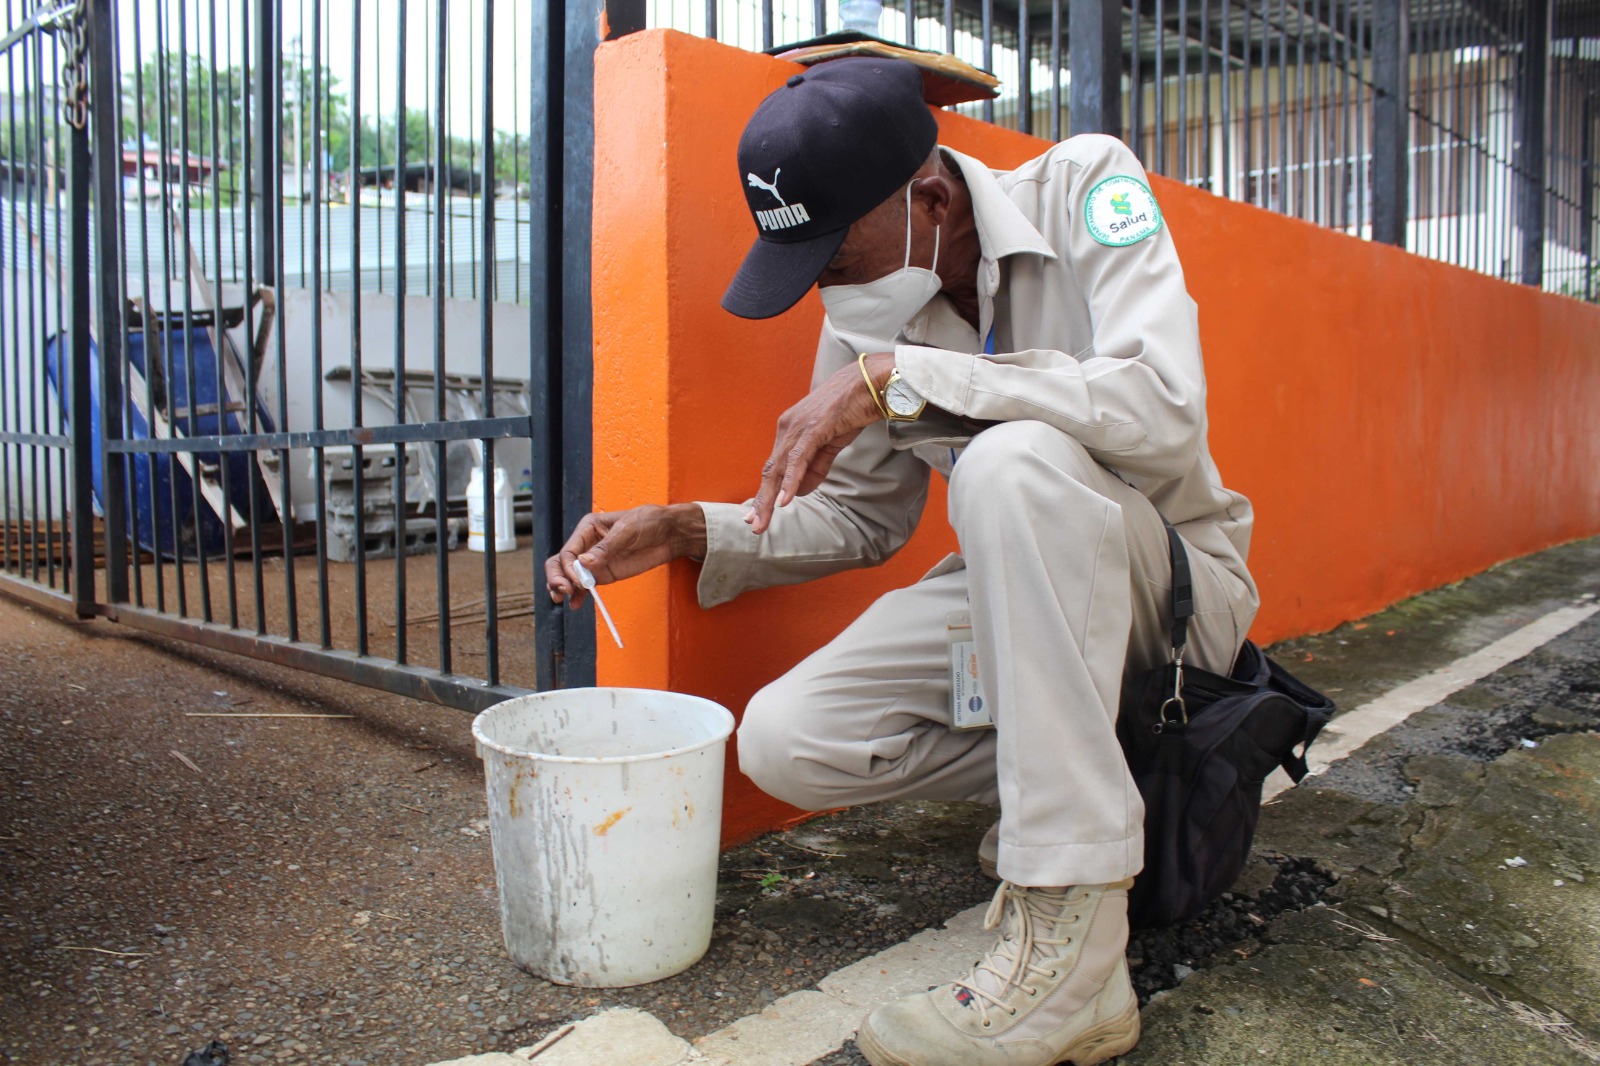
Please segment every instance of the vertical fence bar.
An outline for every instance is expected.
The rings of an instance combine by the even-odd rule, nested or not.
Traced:
[[[258,174],[253,164],[253,156],[262,154],[276,159],[276,152],[247,135],[241,145],[243,194],[242,203],[236,201],[234,209],[243,231],[244,249],[241,259],[245,291],[244,338],[252,347],[252,356],[245,378],[246,425],[251,433],[259,432],[262,427],[258,414],[259,399],[254,347],[257,323],[255,308],[258,263],[256,255],[261,230],[255,223],[265,215],[256,205]],[[259,453],[251,453],[248,465],[250,481],[249,508],[254,629],[259,636],[266,633],[265,594],[261,511],[263,502],[257,483],[264,475],[260,465]],[[256,75],[250,66],[252,55],[251,18],[240,17],[241,53],[247,63],[240,82],[241,104],[248,109],[248,89]],[[247,110],[241,117],[241,129],[249,131],[251,118]],[[254,103],[259,110],[263,102],[257,97]]]
[[[286,329],[282,328],[288,313],[284,272],[285,253],[283,244],[284,214],[281,184],[274,183],[271,209],[272,247],[274,251],[272,270],[274,292],[279,319],[275,329],[278,397],[278,429],[285,432],[289,427]],[[278,453],[283,539],[285,634],[291,641],[299,640],[299,626],[295,560],[294,511],[290,473],[292,451],[283,447]],[[284,99],[282,63],[278,55],[268,55],[263,60],[273,75],[275,85],[273,99],[281,104]],[[282,0],[257,0],[271,6],[275,40],[282,40]],[[277,147],[283,144],[284,110],[280,107],[274,112],[272,143]],[[298,83],[296,89],[296,107],[302,104]],[[303,182],[297,166],[296,184]],[[298,144],[298,123],[295,129]]]
[[[1453,214],[1450,262],[1462,265],[1463,222],[1465,215],[1463,199],[1465,154],[1468,146],[1463,122],[1462,101],[1462,64],[1460,60],[1468,43],[1465,34],[1464,12],[1457,8],[1450,25],[1450,124],[1452,131],[1450,153],[1451,165],[1450,180]]]
[[[311,239],[312,251],[310,290],[312,294],[310,359],[311,367],[311,401],[313,430],[320,432],[325,426],[322,299],[323,265],[323,183],[325,171],[323,145],[324,121],[321,0],[313,0],[312,11],[311,130]],[[324,448],[314,447],[311,454],[314,510],[319,642],[324,649],[332,647],[327,558],[327,506]],[[359,383],[353,380],[352,388],[359,392]]]
[[[1072,71],[1070,133],[1107,133],[1114,137],[1122,136],[1122,0],[1068,0],[1067,21],[1068,69]],[[1136,80],[1133,85],[1133,100],[1139,99],[1139,86]],[[1138,55],[1138,40],[1134,44],[1134,56]],[[1133,129],[1138,130],[1138,121],[1135,117]]]
[[[1051,115],[1049,136],[1052,141],[1062,140],[1062,125],[1061,121],[1062,103],[1061,95],[1062,57],[1061,43],[1062,37],[1062,0],[1051,0],[1051,30],[1050,67],[1051,75],[1050,98]]]
[[[14,561],[12,546],[13,519],[11,505],[13,490],[11,475],[11,458],[14,446],[8,442],[0,442],[0,569],[8,574],[21,562],[19,554]],[[15,311],[6,317],[6,309],[14,307],[14,301],[7,301],[4,279],[7,275],[14,281],[21,269],[18,253],[18,238],[13,211],[0,212],[0,262],[5,267],[0,273],[0,324],[8,317],[15,322]],[[11,424],[8,398],[15,394],[14,377],[7,357],[16,353],[16,345],[0,344],[0,431],[9,432],[16,428]],[[14,203],[15,167],[7,167],[4,179],[6,203]],[[6,65],[8,83],[10,79],[11,57],[9,51],[0,55]],[[8,31],[15,16],[8,4],[6,15]],[[14,142],[14,127],[7,132],[8,150]]]
[[[1166,107],[1165,46],[1166,17],[1165,0],[1155,0],[1154,34],[1153,119],[1154,156],[1150,170],[1163,174],[1167,173],[1165,146]]]
[[[120,137],[128,115],[115,112],[109,121],[100,121],[97,111],[95,137],[97,158],[105,158],[99,137],[109,134],[114,143],[110,150],[118,160],[118,178],[109,194],[114,197],[118,282],[120,295],[116,298],[118,350],[120,354],[121,374],[118,384],[121,400],[118,428],[123,434],[132,435],[134,399],[133,372],[129,355],[131,331],[127,313],[131,277],[129,270],[131,244],[128,238],[128,214],[123,180],[120,176],[121,160]],[[120,527],[124,553],[132,552],[132,564],[124,557],[124,581],[129,570],[132,576],[131,599],[137,606],[144,607],[144,571],[137,532],[136,518],[140,501],[137,495],[137,478],[129,473],[137,469],[138,456],[122,456],[123,464],[119,474],[124,480],[125,496]],[[110,12],[109,46],[113,69],[110,76],[114,84],[123,85],[118,62],[122,40],[123,17],[116,7],[107,5]],[[119,601],[117,578],[108,557],[108,603],[129,602],[129,591],[124,585]],[[135,166],[142,176],[143,162],[137,154]],[[129,537],[128,524],[130,520],[135,522],[133,535]],[[102,167],[98,176],[103,182],[106,168]],[[112,439],[108,431],[102,438],[106,443]],[[142,139],[135,142],[142,149]],[[115,110],[122,113],[124,104]]]
[[[529,32],[529,52],[534,73],[530,80],[529,200],[535,206],[530,215],[530,288],[529,311],[532,514],[533,522],[532,580],[535,588],[544,587],[543,563],[566,538],[560,521],[562,496],[560,354],[562,144],[565,37],[565,0],[534,0]],[[565,659],[566,611],[543,596],[535,596],[536,686],[542,690],[558,687]],[[706,0],[713,37],[716,0]]]
[[[100,446],[107,600],[125,603],[128,597],[128,534],[126,503],[126,456],[112,454],[106,447],[110,441],[122,439],[124,407],[123,285],[125,272],[119,259],[124,245],[119,213],[122,204],[120,87],[113,24],[114,10],[109,3],[97,3],[88,8],[87,19],[95,173],[94,203],[99,267],[95,272],[95,327],[100,358]],[[77,585],[80,597],[87,595],[93,581]],[[79,499],[73,505],[91,511],[87,499]]]
[[[397,424],[406,423],[406,338],[405,303],[408,286],[406,247],[406,196],[408,155],[407,66],[408,0],[395,0],[396,17],[395,148],[393,179],[395,222],[395,293],[393,369],[393,405]],[[394,444],[395,465],[393,475],[394,534],[399,547],[394,556],[395,612],[395,661],[401,664],[408,663],[407,572],[403,540],[407,518],[408,452],[404,441]]]
[[[1253,32],[1252,26],[1253,10],[1250,0],[1241,0],[1241,7],[1243,12],[1241,74],[1242,143],[1240,147],[1240,175],[1242,180],[1236,196],[1243,202],[1253,202],[1256,198],[1251,182],[1251,171],[1254,165],[1255,153],[1254,119],[1255,107],[1254,99],[1252,46]]]
[[[1181,181],[1187,181],[1190,161],[1189,156],[1188,67],[1189,41],[1189,25],[1188,0],[1179,0],[1178,5],[1179,40],[1178,73],[1176,92],[1178,152],[1176,177]]]
[[[255,40],[254,63],[256,122],[253,142],[259,158],[254,173],[256,218],[252,229],[256,254],[255,275],[264,286],[276,286],[279,280],[276,273],[278,232],[274,222],[275,205],[281,198],[281,139],[276,139],[281,123],[281,99],[279,69],[282,46],[278,10],[279,0],[255,0]]]
[[[1518,82],[1519,104],[1515,113],[1518,132],[1514,157],[1517,180],[1517,225],[1520,232],[1521,280],[1524,285],[1542,286],[1546,216],[1545,203],[1550,65],[1549,60],[1551,19],[1553,0],[1527,0],[1525,25]]]
[[[352,32],[349,128],[348,199],[350,203],[351,269],[352,277],[350,311],[351,426],[364,426],[364,370],[362,314],[362,267],[360,173],[363,122],[361,115],[362,41],[363,23],[362,0],[350,0]],[[354,549],[354,599],[357,653],[365,657],[369,652],[365,504],[366,467],[364,447],[357,442],[351,446],[353,519],[355,526]],[[403,519],[403,508],[395,500],[395,518]],[[380,253],[379,272],[381,278],[382,268]]]
[[[1199,161],[1203,169],[1204,179],[1203,187],[1212,192],[1216,192],[1215,154],[1213,150],[1212,121],[1211,63],[1212,52],[1210,16],[1212,0],[1199,0],[1201,6],[1199,34],[1201,45],[1200,55],[1201,73],[1201,112],[1199,124],[1202,148]],[[1225,77],[1227,67],[1225,57],[1222,68]]]
[[[1278,0],[1277,24],[1278,54],[1278,116],[1279,122],[1277,182],[1276,186],[1275,209],[1281,213],[1289,214],[1289,138],[1288,113],[1289,109],[1288,88],[1289,57],[1288,53],[1287,0]]]
[[[1143,0],[1137,0],[1131,5],[1129,75],[1129,131],[1127,140],[1133,152],[1141,161],[1145,158],[1144,149],[1144,128],[1143,53],[1142,42],[1143,38],[1142,15]]]
[[[1270,63],[1272,39],[1269,0],[1261,0],[1259,17],[1261,33],[1260,46],[1258,52],[1261,101],[1259,111],[1260,131],[1257,156],[1259,163],[1257,170],[1255,204],[1271,208],[1271,185],[1270,181],[1272,149],[1270,103],[1271,93]],[[1255,105],[1252,98],[1252,110]]]
[[[89,262],[91,163],[87,114],[69,123],[67,159],[69,261],[60,265],[71,270],[68,288],[70,319],[57,323],[58,331],[70,323],[66,335],[71,350],[67,412],[71,472],[70,495],[63,503],[71,507],[71,596],[78,617],[92,617],[95,604],[93,497],[94,427],[91,392],[92,359],[90,338],[92,270]],[[73,32],[84,32],[85,10],[75,15]]]
[[[598,0],[566,0],[563,102],[561,253],[561,358],[562,418],[560,442],[563,470],[562,525],[569,530],[592,508],[592,340],[591,267],[594,118],[593,87]],[[574,625],[567,634],[563,682],[566,686],[594,684],[595,671],[595,625]]]
[[[33,122],[27,149],[31,165],[29,181],[30,234],[36,234],[39,259],[48,256],[50,247],[47,210],[51,200],[51,186],[58,187],[60,155],[46,156],[43,93],[37,89],[42,83],[43,53],[41,36],[35,33],[24,44],[24,80],[31,98],[25,105]],[[46,583],[54,585],[54,554],[50,551],[49,458],[40,454],[42,449],[34,445],[28,449],[31,480],[30,501],[32,516],[29,526],[31,577],[38,582],[42,565]],[[61,229],[57,226],[56,278],[30,273],[28,283],[29,335],[28,352],[40,352],[48,338],[49,292],[67,283],[62,272],[74,265],[63,262],[59,241]],[[44,375],[34,373],[28,400],[29,432],[38,433],[48,432],[42,409],[47,403],[47,383]],[[70,350],[60,353],[64,386],[70,394],[73,371]],[[41,485],[46,506],[40,507]],[[59,209],[59,191],[54,205]]]
[[[194,247],[192,232],[192,200],[190,119],[191,110],[188,42],[188,4],[179,3],[178,8],[179,45],[178,50],[180,107],[179,112],[179,150],[182,174],[179,234],[174,234],[174,243],[181,236],[183,248],[174,248],[176,265],[182,276],[182,342],[188,413],[186,435],[192,437],[202,434],[199,419],[199,380],[194,342],[193,284],[189,253]],[[209,560],[205,542],[204,517],[209,504],[202,490],[203,470],[201,455],[191,452],[190,484],[202,620],[210,623],[213,619]],[[225,503],[218,517],[226,531],[228,525],[228,511]],[[219,381],[217,398],[220,403],[220,385]]]
[[[1596,269],[1594,251],[1596,219],[1595,204],[1596,171],[1594,157],[1597,110],[1592,89],[1584,85],[1581,111],[1580,150],[1579,253],[1583,261],[1583,299],[1593,302],[1595,298]]]
[[[217,8],[213,2],[208,20],[210,69],[209,86],[210,121],[209,156],[211,161],[213,264],[210,283],[205,279],[203,263],[201,283],[210,285],[213,320],[213,369],[216,393],[218,435],[230,434],[229,405],[242,399],[225,392],[225,385],[231,378],[224,371],[224,349],[229,343],[225,322],[222,282],[222,258],[221,158],[218,79],[225,74],[218,61],[217,30]],[[221,491],[226,504],[222,519],[225,543],[224,556],[229,627],[238,627],[237,569],[235,558],[233,517],[232,453],[224,452],[219,455]],[[249,489],[248,474],[244,489]]]
[[[981,0],[981,20],[982,66],[991,72],[994,68],[993,55],[993,0]],[[992,99],[986,99],[983,104],[982,111],[984,121],[993,123],[994,119],[994,105]]]
[[[1327,19],[1321,0],[1312,0],[1313,7],[1312,24],[1314,32],[1311,119],[1312,130],[1310,136],[1311,152],[1312,220],[1321,225],[1327,225],[1326,197],[1327,184],[1323,158],[1326,145],[1326,113],[1324,107],[1323,90],[1328,68],[1325,58]]]
[[[1355,9],[1357,51],[1355,93],[1356,152],[1355,157],[1356,179],[1356,235],[1361,237],[1370,218],[1369,200],[1371,196],[1371,168],[1368,160],[1372,114],[1372,102],[1375,97],[1364,74],[1372,58],[1370,50],[1366,43],[1368,39],[1364,8],[1357,3]]]
[[[20,401],[21,393],[20,278],[25,272],[22,258],[23,250],[29,247],[26,222],[17,208],[17,167],[8,167],[6,175],[6,200],[12,207],[0,223],[10,235],[7,263],[10,280],[11,335],[8,353],[0,352],[0,366],[8,370],[9,387],[0,393],[0,425],[11,431],[21,431]],[[6,490],[5,503],[5,536],[8,570],[14,566],[19,573],[26,569],[21,482],[23,465],[21,444],[4,445]],[[15,48],[4,54],[8,95],[15,99]],[[17,124],[11,123],[6,131],[6,150],[9,158],[17,159]],[[13,456],[15,460],[17,511],[14,519],[11,508],[13,492]],[[15,12],[7,5],[7,30],[15,29]],[[16,535],[16,553],[13,561],[11,547],[13,530]]]
[[[482,119],[483,153],[482,190],[487,218],[481,234],[480,258],[483,264],[484,284],[479,294],[482,397],[483,417],[495,417],[494,378],[495,370],[492,315],[496,268],[495,226],[493,217],[495,160],[493,92],[494,28],[494,4],[484,6],[482,87],[483,109]],[[497,542],[501,531],[497,530],[494,500],[495,442],[491,439],[483,442],[483,477],[485,625],[486,680],[497,685],[500,680],[498,633]],[[514,529],[502,531],[514,535]]]
[[[1033,134],[1033,100],[1031,70],[1032,45],[1030,33],[1028,5],[1027,0],[1019,0],[1017,20],[1019,73],[1018,78],[1018,129],[1025,134]],[[909,7],[912,0],[906,0]]]
[[[43,453],[46,476],[44,489],[46,516],[55,514],[54,484],[60,482],[63,522],[46,524],[47,580],[52,587],[56,586],[56,561],[59,554],[61,564],[61,589],[69,594],[73,593],[74,579],[68,520],[76,515],[68,509],[74,502],[69,464],[76,461],[61,448],[50,448]],[[49,63],[45,63],[42,56],[35,91],[40,98],[41,118],[39,126],[43,156],[47,135],[53,173],[70,165],[65,157],[72,148],[63,149],[61,92],[58,87],[53,105],[48,110],[48,126],[43,116],[44,76],[48,69],[59,83],[64,69],[60,36],[53,36],[49,43]],[[62,435],[67,433],[65,406],[57,400],[54,419],[51,423],[48,382],[43,382],[39,391],[41,424],[46,432]],[[56,262],[67,262],[61,220],[64,195],[61,182],[51,181],[49,208],[55,216]],[[69,297],[63,285],[53,285],[54,309],[47,308],[42,323],[59,331],[68,326]],[[72,269],[90,273],[86,262],[73,260]],[[82,18],[73,19],[74,34],[83,27]],[[88,321],[84,319],[70,319],[73,326]],[[84,203],[86,207],[89,186],[86,182]]]
[[[1409,117],[1408,44],[1408,18],[1405,3],[1382,3],[1375,6],[1372,37],[1373,59],[1373,95],[1372,106],[1373,140],[1372,191],[1373,240],[1405,247],[1409,189],[1407,133]]]
[[[1220,159],[1221,181],[1220,195],[1231,198],[1237,198],[1238,194],[1233,181],[1233,151],[1234,131],[1232,119],[1232,99],[1233,65],[1232,60],[1230,0],[1221,0],[1220,9],[1221,37],[1221,75],[1219,81],[1221,116]]]
[[[1306,152],[1308,116],[1305,71],[1305,58],[1306,15],[1304,0],[1296,0],[1295,106],[1296,110],[1294,171],[1295,175],[1294,202],[1294,214],[1303,220],[1306,216],[1307,186]],[[1310,110],[1309,115],[1314,118],[1315,112]]]
[[[12,543],[14,524],[12,510],[12,456],[15,445],[0,441],[0,568],[8,574],[21,565],[20,548],[14,557]],[[9,275],[13,286],[21,269],[15,209],[0,213],[0,262],[5,267],[0,273],[0,325],[9,317],[12,322],[16,321],[14,287],[9,301],[3,280]],[[18,428],[12,424],[9,400],[20,388],[7,355],[14,359],[18,349],[13,337],[13,344],[0,343],[0,431],[12,431]],[[15,167],[7,167],[4,175],[5,201],[10,205],[15,203]],[[15,128],[13,124],[6,136],[8,155],[14,159]],[[8,51],[0,55],[6,66],[8,87],[11,80],[12,56]],[[14,13],[7,4],[6,20],[8,31],[14,21]]]
[[[144,62],[135,62],[135,93],[136,137],[139,148],[138,182],[141,271],[140,283],[143,395],[147,437],[157,437],[154,390],[155,368],[158,349],[162,342],[151,311],[152,288],[150,267],[151,253],[149,235],[149,191],[147,183],[148,134],[144,101]],[[157,611],[166,612],[165,568],[159,533],[161,497],[158,491],[158,464],[165,461],[170,469],[171,460],[157,455],[146,459],[149,519],[151,532],[153,563],[152,573]],[[133,43],[136,56],[143,56],[141,25],[143,21],[138,10],[130,11],[133,27]],[[163,159],[158,173],[165,177],[165,163]]]
[[[436,0],[434,110],[437,127],[433,182],[433,260],[432,311],[434,420],[442,423],[446,418],[445,391],[447,339],[445,333],[446,240],[445,231],[451,168],[446,120],[447,112],[449,19],[448,0]],[[434,444],[434,478],[436,590],[438,621],[438,669],[445,674],[453,673],[451,652],[450,583],[447,548],[448,532],[448,483],[447,442],[440,440]],[[404,555],[403,528],[396,549]]]

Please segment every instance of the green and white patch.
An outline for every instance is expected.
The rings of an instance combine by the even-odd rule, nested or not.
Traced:
[[[1085,199],[1084,217],[1089,233],[1098,242],[1109,247],[1122,247],[1134,244],[1158,232],[1162,224],[1160,209],[1150,189],[1142,182],[1130,176],[1118,175],[1101,181],[1091,189]]]

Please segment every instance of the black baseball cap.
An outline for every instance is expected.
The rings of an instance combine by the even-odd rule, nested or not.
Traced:
[[[773,317],[792,307],[809,290],[845,239],[849,227],[909,181],[934,150],[938,127],[924,100],[920,70],[908,62],[854,56],[822,63],[794,76],[762,102],[746,126],[738,148],[739,177],[759,235],[723,296],[722,307],[737,316],[754,319]]]

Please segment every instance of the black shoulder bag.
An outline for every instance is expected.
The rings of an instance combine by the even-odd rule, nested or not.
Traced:
[[[1333,702],[1295,678],[1248,640],[1226,678],[1184,663],[1189,618],[1193,615],[1192,581],[1186,548],[1173,525],[1166,523],[1173,568],[1173,658],[1164,666],[1125,678],[1116,733],[1145,804],[1145,862],[1129,896],[1129,920],[1138,929],[1189,920],[1234,883],[1248,858],[1259,815],[1263,779],[1281,765],[1297,785],[1307,773],[1304,751],[1335,712]]]

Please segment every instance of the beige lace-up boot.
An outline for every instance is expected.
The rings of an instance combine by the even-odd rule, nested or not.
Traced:
[[[1138,1007],[1126,966],[1128,880],[1109,885],[1033,889],[1002,882],[986,916],[986,928],[1002,928],[998,943],[964,978],[878,1008],[867,1017],[858,1033],[858,1046],[873,1066],[1055,1066],[1062,1063],[1091,1066],[1132,1050],[1140,1037]]]

